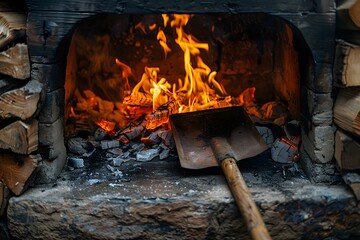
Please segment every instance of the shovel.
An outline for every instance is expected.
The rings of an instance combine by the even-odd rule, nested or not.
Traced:
[[[223,108],[171,115],[170,122],[182,168],[194,169],[198,169],[216,166],[221,166],[228,183],[230,189],[251,235],[252,239],[271,239],[259,211],[237,166],[236,161],[251,157],[259,154],[268,148],[247,114],[242,107],[229,107]]]

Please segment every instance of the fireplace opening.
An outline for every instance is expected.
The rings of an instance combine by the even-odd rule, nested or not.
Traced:
[[[135,15],[101,14],[82,20],[75,26],[68,51],[65,86],[65,133],[69,154],[90,153],[94,150],[87,142],[87,150],[77,148],[85,138],[102,149],[115,148],[123,144],[139,142],[146,148],[152,149],[154,144],[162,143],[161,151],[156,151],[155,156],[166,157],[174,149],[171,140],[171,130],[167,124],[169,115],[173,113],[184,112],[239,105],[244,107],[255,123],[263,126],[269,124],[282,128],[290,121],[300,121],[300,85],[312,75],[311,54],[307,45],[298,30],[281,18],[263,13],[244,13],[240,14],[155,14]],[[288,154],[285,161],[296,156],[300,133],[298,131],[294,145],[290,140],[288,147],[295,150]],[[153,157],[151,151],[146,154],[147,161]],[[278,136],[284,132],[278,131],[272,135]]]

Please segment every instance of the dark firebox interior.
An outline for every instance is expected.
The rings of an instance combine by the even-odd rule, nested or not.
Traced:
[[[295,119],[300,120],[300,83],[311,77],[312,65],[311,54],[300,33],[284,20],[278,17],[260,13],[230,15],[226,14],[195,14],[190,19],[184,30],[192,35],[201,42],[209,43],[209,52],[201,52],[202,59],[212,70],[217,72],[216,78],[225,88],[228,94],[232,96],[237,96],[246,89],[250,87],[256,87],[255,98],[258,103],[264,103],[277,100],[283,103],[288,113],[288,120]],[[65,88],[66,94],[65,99],[67,106],[71,106],[75,89],[81,91],[90,90],[102,99],[115,102],[121,102],[127,89],[124,85],[125,81],[120,68],[115,62],[116,58],[132,68],[132,73],[129,78],[129,82],[132,88],[141,79],[145,66],[152,67],[160,67],[159,77],[164,77],[171,83],[184,76],[183,52],[175,43],[176,34],[174,30],[168,27],[164,27],[161,15],[131,15],[101,14],[81,21],[77,24],[74,31],[69,50]],[[167,36],[168,44],[172,51],[165,57],[156,35],[158,29],[163,29]]]

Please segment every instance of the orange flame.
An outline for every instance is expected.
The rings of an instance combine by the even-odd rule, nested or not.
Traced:
[[[179,79],[178,83],[171,86],[165,78],[158,79],[159,68],[155,67],[146,67],[140,82],[136,85],[132,91],[131,95],[139,95],[139,92],[151,95],[153,100],[153,111],[156,111],[159,107],[171,102],[174,109],[170,109],[172,113],[193,111],[216,107],[218,101],[217,100],[226,94],[224,87],[215,80],[216,72],[211,70],[204,62],[200,56],[201,50],[205,51],[209,51],[209,47],[208,43],[202,43],[193,36],[184,32],[183,28],[188,22],[192,15],[184,15],[176,14],[170,15],[162,14],[165,28],[170,20],[170,26],[176,29],[177,37],[175,41],[180,47],[184,53],[184,68],[186,73],[183,79]],[[160,29],[157,34],[157,38],[165,53],[165,58],[171,50],[166,43],[166,34]],[[231,99],[227,98],[226,102],[230,104]],[[117,64],[123,67],[124,64]]]

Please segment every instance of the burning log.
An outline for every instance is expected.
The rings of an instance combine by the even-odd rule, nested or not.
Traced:
[[[124,98],[123,103],[132,106],[139,106],[148,108],[152,108],[153,104],[153,99],[151,95],[145,93],[139,92],[133,92],[132,94]]]
[[[24,154],[29,154],[37,150],[38,146],[38,123],[35,119],[28,123],[25,123],[19,120],[1,129],[0,130],[0,148],[9,149],[15,153]]]
[[[300,143],[301,139],[301,132],[300,123],[297,121],[293,120],[285,124],[284,129],[284,131],[286,135],[285,137],[278,138],[273,144],[271,148],[271,155],[273,160],[277,162],[284,163],[290,163],[298,160],[299,157],[298,152],[298,147]]]
[[[142,137],[141,139],[141,143],[142,142],[147,145],[151,145],[160,143],[161,141],[160,137],[158,135],[158,131],[160,130],[152,132],[146,137]]]
[[[126,144],[127,144],[132,140],[140,137],[145,130],[146,123],[143,119],[141,122],[136,125],[136,123],[135,122],[129,123],[131,124],[124,129],[115,134],[115,139],[119,140],[121,143]],[[135,127],[134,125],[135,123]]]
[[[152,113],[147,115],[145,119],[146,123],[146,129],[154,129],[168,122],[170,114],[171,114],[171,110],[167,109],[159,109]]]
[[[296,159],[298,152],[298,148],[289,141],[284,138],[282,138],[275,140],[275,141],[271,148],[271,155],[272,159],[276,162],[283,163],[291,163]]]
[[[24,192],[30,184],[32,184],[35,176],[42,162],[41,155],[20,155],[1,153],[0,156],[0,180],[17,196]]]
[[[18,117],[24,120],[28,119],[33,116],[38,108],[38,104],[40,99],[40,93],[42,89],[42,84],[36,81],[30,81],[24,86],[20,88],[3,93],[0,97],[0,117],[5,119],[13,117]]]
[[[162,130],[158,131],[158,135],[162,140],[162,142],[167,148],[172,149],[173,149],[175,145],[173,137],[173,134],[171,130],[160,129]]]
[[[21,79],[26,79],[30,77],[30,61],[28,55],[28,49],[27,45],[23,44],[16,44],[15,46],[3,52],[0,52],[0,73],[2,73],[14,77],[12,78]]]

